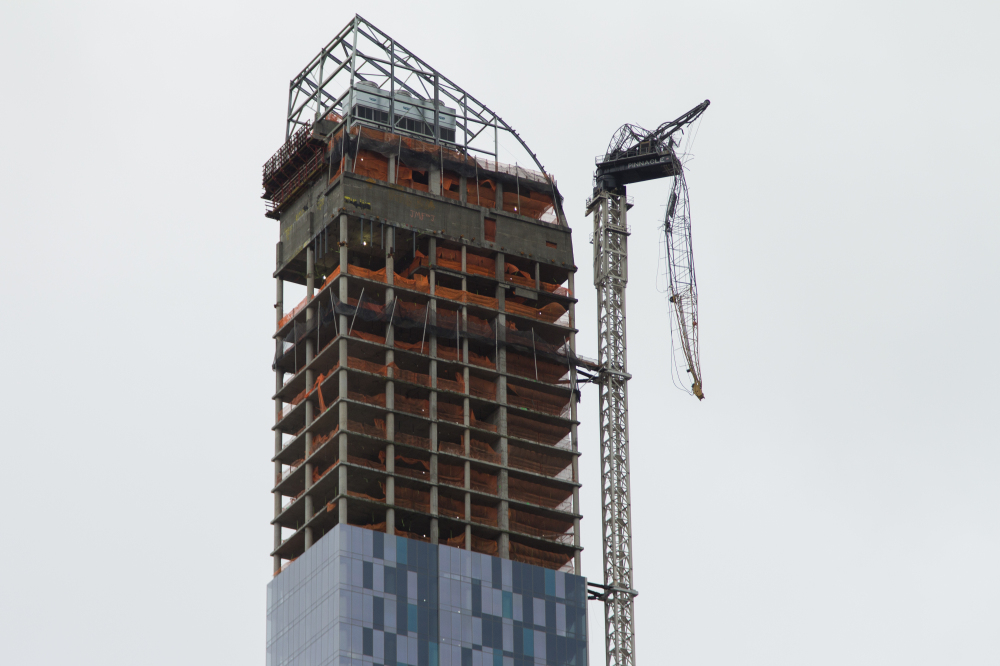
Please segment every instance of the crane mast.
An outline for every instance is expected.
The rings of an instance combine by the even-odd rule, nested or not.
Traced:
[[[626,287],[628,278],[627,253],[627,211],[630,206],[625,195],[601,190],[588,206],[594,217],[594,279],[597,290],[600,437],[604,584],[595,597],[605,601],[605,628],[607,666],[634,666],[634,637],[633,598],[637,594],[632,586],[632,552],[628,444],[628,411],[626,335]]]
[[[663,227],[668,246],[673,240],[678,261],[686,247],[685,264],[677,266],[676,292],[673,265],[670,270],[672,293],[684,298],[683,306],[689,315],[686,321],[696,323],[696,299],[693,305],[688,297],[696,295],[690,249],[690,220],[687,214],[687,190],[683,180],[683,167],[674,150],[673,135],[698,118],[710,104],[707,100],[676,120],[665,123],[651,132],[635,125],[624,125],[615,133],[605,154],[598,157],[593,196],[587,202],[587,215],[593,215],[594,279],[597,294],[599,399],[604,585],[590,583],[589,598],[605,601],[606,666],[635,666],[635,640],[633,571],[629,455],[627,346],[626,341],[626,289],[628,278],[628,235],[627,212],[632,205],[626,193],[626,184],[671,176],[675,176],[675,189]],[[676,216],[678,196],[682,196],[683,218]],[[700,369],[696,377],[698,398],[702,398]],[[697,359],[695,330],[693,358]],[[673,298],[676,317],[681,311]],[[684,192],[676,192],[679,181]]]

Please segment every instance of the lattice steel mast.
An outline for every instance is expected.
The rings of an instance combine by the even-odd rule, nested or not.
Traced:
[[[637,594],[632,587],[631,517],[628,450],[628,416],[626,334],[627,237],[627,211],[630,206],[625,196],[602,190],[595,195],[587,209],[594,214],[594,276],[597,295],[599,350],[599,410],[601,441],[603,562],[605,583],[594,597],[605,600],[605,632],[608,666],[630,666],[634,664],[634,638],[633,597]]]
[[[674,151],[673,134],[698,118],[710,104],[707,100],[676,120],[664,124],[651,132],[634,125],[624,125],[614,135],[606,153],[597,158],[594,194],[587,204],[587,215],[594,215],[594,279],[597,292],[600,438],[602,482],[602,516],[604,585],[592,584],[591,598],[605,601],[606,666],[635,666],[635,632],[633,601],[637,593],[633,587],[631,504],[630,493],[628,411],[626,325],[626,289],[628,277],[627,212],[631,205],[625,191],[628,183],[682,174],[682,166]]]

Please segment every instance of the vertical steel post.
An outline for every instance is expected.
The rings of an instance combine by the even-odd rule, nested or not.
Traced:
[[[395,116],[395,84],[396,80],[395,75],[395,43],[391,40],[390,45],[390,110],[389,114],[390,128],[391,133],[396,131]]]
[[[626,214],[628,205],[624,193],[616,194],[601,190],[591,205],[594,216],[594,278],[597,294],[599,357],[599,406],[602,485],[602,519],[605,584],[605,621],[607,666],[634,666],[635,662],[632,569],[632,559],[628,427],[628,412],[626,342],[627,229]]]
[[[434,101],[434,114],[433,118],[434,126],[434,144],[440,144],[440,123],[439,100],[439,93],[440,77],[436,72],[433,79]]]
[[[350,130],[353,119],[353,109],[357,102],[357,98],[355,86],[357,51],[358,18],[357,14],[354,19],[352,28],[353,36],[351,56],[350,77],[350,103],[346,111],[345,116],[346,122],[344,126],[344,139],[343,144],[345,157],[349,141]],[[357,148],[354,159],[351,163],[351,173],[355,171],[355,162],[357,158]],[[360,145],[360,129],[359,127],[358,140],[358,145]],[[345,158],[345,171],[347,162]]]

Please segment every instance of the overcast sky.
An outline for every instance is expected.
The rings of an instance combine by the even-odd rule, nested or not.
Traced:
[[[0,147],[3,386],[4,481],[0,486],[0,661],[12,664],[255,664],[264,662],[265,587],[270,577],[274,263],[276,223],[263,217],[259,169],[281,144],[288,81],[358,11],[502,115],[558,178],[576,241],[580,353],[596,356],[589,220],[583,217],[596,155],[625,121],[652,127],[709,98],[689,167],[706,401],[701,403],[671,386],[667,303],[657,290],[658,228],[669,181],[632,186],[629,319],[632,476],[638,665],[1000,664],[1000,352],[998,348],[1000,5],[994,2],[391,3],[291,2],[52,3],[9,0],[0,5]],[[595,389],[588,388],[582,408],[584,574],[602,579]],[[591,663],[603,664],[602,608],[591,606]]]

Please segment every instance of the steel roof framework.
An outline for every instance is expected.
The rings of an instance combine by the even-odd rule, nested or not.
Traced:
[[[328,43],[290,83],[286,123],[286,142],[300,127],[308,126],[334,112],[340,112],[349,127],[351,109],[343,109],[353,87],[360,81],[376,84],[390,102],[389,131],[427,141],[428,136],[408,131],[396,125],[396,93],[405,92],[415,98],[434,103],[434,143],[440,143],[440,113],[448,113],[437,106],[438,102],[455,108],[456,140],[452,145],[471,155],[476,154],[499,161],[501,142],[506,135],[517,143],[509,147],[523,150],[527,159],[551,182],[551,178],[537,157],[513,128],[485,105],[388,35],[359,15],[355,17]],[[513,155],[515,164],[519,164],[518,155]]]

